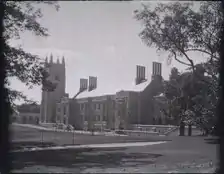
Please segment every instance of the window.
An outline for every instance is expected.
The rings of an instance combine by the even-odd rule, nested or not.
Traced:
[[[80,106],[80,110],[83,111],[84,109],[84,103],[81,103]]]
[[[60,106],[58,106],[57,109],[58,112],[62,111],[60,110]]]
[[[120,110],[118,110],[118,116],[122,115],[121,114]]]
[[[99,102],[98,105],[97,109],[100,110],[101,106],[101,104]]]
[[[64,115],[66,115],[66,107],[64,107]]]
[[[58,75],[56,75],[55,78],[55,80],[59,81],[60,80]]]
[[[96,115],[95,117],[95,121],[100,121],[100,115]]]
[[[112,101],[112,108],[115,109],[115,105],[116,107],[115,102],[115,101]]]
[[[106,121],[106,115],[103,115],[103,121]]]
[[[152,124],[155,125],[156,120],[155,119],[153,116]]]
[[[82,122],[85,122],[86,120],[85,115],[80,115],[79,117],[81,118]]]

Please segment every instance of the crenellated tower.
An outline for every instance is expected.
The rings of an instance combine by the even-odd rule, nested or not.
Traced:
[[[65,94],[65,85],[66,81],[65,68],[65,61],[63,56],[61,64],[58,57],[56,62],[54,62],[54,59],[52,53],[50,56],[50,60],[48,62],[48,57],[46,57],[45,62],[45,67],[48,73],[49,73],[48,80],[57,85],[54,91],[42,91],[41,110],[41,122],[48,123],[54,123],[56,120],[56,103],[60,101],[60,100]]]

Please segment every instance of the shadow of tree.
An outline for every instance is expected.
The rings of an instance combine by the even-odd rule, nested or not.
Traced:
[[[69,168],[79,168],[81,169],[87,167],[101,167],[106,168],[110,167],[127,166],[132,166],[149,164],[153,164],[156,158],[163,156],[159,154],[143,153],[124,153],[125,148],[112,148],[96,149],[90,148],[88,149],[70,149],[56,150],[58,151],[53,150],[41,151],[25,152],[21,152],[11,153],[12,157],[12,162],[13,169],[22,169],[25,167],[37,165],[62,167]]]

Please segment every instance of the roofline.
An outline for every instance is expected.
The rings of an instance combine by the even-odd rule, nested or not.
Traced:
[[[75,98],[73,99],[77,100],[90,99],[98,97],[105,97],[106,96],[111,97],[117,95],[115,94],[107,94],[105,95],[94,96],[88,97],[79,98]]]
[[[151,82],[147,81],[145,81],[137,85],[141,85],[140,84],[148,82],[147,86],[143,89],[141,90],[136,91],[127,89],[127,90],[122,89],[118,90],[114,94],[110,94],[100,95],[88,97],[76,98],[78,95],[82,93],[83,92],[79,93],[79,91],[72,99],[78,100],[92,98],[98,97],[109,96],[115,96],[117,92],[118,93],[123,91],[126,92],[140,93],[144,91]],[[82,91],[85,92],[92,92],[90,91],[84,90],[86,91]]]

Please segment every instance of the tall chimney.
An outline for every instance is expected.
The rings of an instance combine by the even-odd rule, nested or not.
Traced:
[[[48,57],[46,55],[45,62],[46,63],[48,63]]]
[[[152,71],[153,69],[152,73],[153,77],[155,75],[160,75],[161,77],[162,71],[162,64],[157,62],[153,62],[153,64]]]
[[[136,80],[135,78],[136,85],[137,85],[145,81],[146,81],[145,74],[145,67],[143,66],[138,65],[136,66],[137,68]]]
[[[50,57],[50,63],[53,63],[53,56],[51,52]]]
[[[87,90],[88,86],[88,79],[81,78],[80,81],[80,92],[84,92],[83,91]]]
[[[97,77],[89,76],[89,91],[91,91],[97,88]]]
[[[65,64],[65,59],[63,55],[62,60],[62,64]]]

